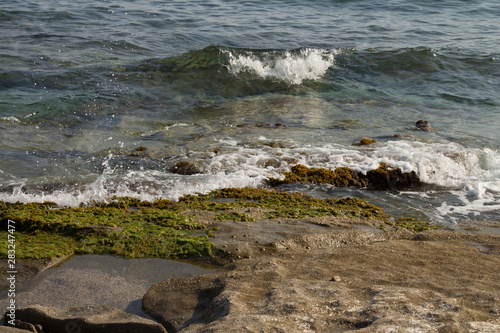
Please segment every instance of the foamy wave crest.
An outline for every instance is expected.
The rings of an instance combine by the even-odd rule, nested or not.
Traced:
[[[244,51],[228,50],[224,51],[228,57],[228,63],[227,67],[230,73],[235,74],[246,72],[268,79],[275,79],[288,82],[294,84],[300,84],[305,80],[316,80],[323,76],[330,67],[334,66],[336,51],[329,51],[318,49],[304,48],[299,50],[289,51]]]

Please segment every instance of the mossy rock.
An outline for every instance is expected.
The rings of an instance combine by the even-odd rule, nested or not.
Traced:
[[[284,173],[285,178],[282,180],[274,178],[270,178],[269,181],[270,185],[275,186],[283,184],[298,183],[311,183],[315,184],[324,183],[331,184],[338,187],[356,187],[361,188],[367,185],[364,179],[358,175],[352,170],[350,168],[342,167],[333,170],[322,168],[309,168],[300,164],[298,164],[291,167],[291,171]]]
[[[435,230],[443,228],[441,225],[433,225],[426,221],[419,220],[412,218],[398,218],[393,220],[388,220],[384,223],[380,225],[380,229],[387,231],[394,231],[402,229],[408,230],[414,232],[421,232],[431,230]]]
[[[409,173],[404,173],[398,168],[392,168],[388,165],[382,162],[378,168],[367,173],[366,178],[368,181],[368,188],[376,190],[399,190],[418,187],[422,185],[422,184],[416,173],[413,171]]]
[[[206,227],[177,212],[172,205],[167,206],[165,201],[159,200],[157,206],[152,203],[143,203],[130,198],[116,198],[111,204],[99,204],[83,208],[58,208],[51,204],[25,204],[0,202],[0,225],[7,229],[8,220],[16,221],[16,237],[19,241],[16,250],[16,257],[20,259],[27,258],[37,259],[59,257],[74,253],[97,254],[117,254],[127,257],[146,257],[183,258],[200,254],[210,254],[213,245],[210,241],[212,234]],[[0,251],[0,256],[5,258],[7,254]]]
[[[382,190],[386,191],[406,189],[421,186],[420,180],[415,172],[404,173],[398,168],[390,168],[386,163],[381,163],[378,168],[369,172],[365,175],[355,172],[351,169],[346,167],[340,167],[334,170],[323,168],[309,168],[303,165],[298,164],[291,167],[291,171],[284,173],[284,179],[270,178],[268,181],[271,186],[276,186],[284,184],[299,183],[309,183],[318,184],[322,183],[329,184],[339,187],[367,188],[373,190]]]
[[[364,138],[362,139],[361,139],[358,145],[363,146],[371,145],[372,144],[377,143],[377,141],[373,139]]]
[[[185,258],[202,255],[207,256],[211,255],[213,244],[210,240],[215,236],[216,228],[209,229],[186,212],[200,211],[220,212],[214,221],[232,220],[238,222],[251,222],[257,220],[287,219],[327,217],[353,217],[386,230],[406,229],[415,232],[438,228],[427,222],[408,219],[393,219],[380,208],[358,198],[326,199],[313,198],[303,193],[289,193],[266,189],[246,188],[229,188],[213,191],[205,195],[187,195],[175,203],[165,200],[150,202],[140,201],[133,198],[114,198],[108,203],[95,203],[89,207],[71,208],[61,208],[53,203],[31,203],[25,204],[0,202],[0,225],[5,231],[9,220],[15,221],[16,251],[16,259],[40,259],[66,256],[73,254],[112,254],[129,258],[138,257]],[[8,258],[7,236],[0,240],[0,258]],[[299,167],[296,172],[303,177],[317,176],[309,170]]]

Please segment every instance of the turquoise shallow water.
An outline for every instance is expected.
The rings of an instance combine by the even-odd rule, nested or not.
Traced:
[[[114,195],[128,195],[148,200],[159,198],[175,199],[182,195],[233,186],[264,186],[266,177],[275,177],[295,163],[328,168],[347,166],[364,173],[382,162],[417,173],[427,185],[420,191],[392,194],[325,187],[290,187],[321,196],[359,195],[379,204],[394,214],[408,209],[416,216],[442,223],[470,218],[498,220],[500,208],[500,131],[499,3],[495,1],[270,1],[36,1],[6,1],[0,4],[0,199],[11,201],[52,201],[71,206],[108,199]],[[182,177],[168,171],[177,161],[194,162],[203,174]],[[416,120],[430,120],[433,132],[415,131]],[[352,145],[365,136],[379,141],[369,148]],[[138,146],[147,147],[146,152],[136,152]],[[275,123],[287,125],[276,129]]]

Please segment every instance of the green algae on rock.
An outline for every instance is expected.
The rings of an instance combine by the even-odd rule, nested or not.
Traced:
[[[175,203],[165,200],[147,202],[132,198],[114,198],[108,203],[95,203],[89,207],[71,208],[61,208],[53,203],[29,203],[25,204],[0,202],[0,225],[6,228],[8,220],[16,221],[16,257],[20,259],[40,259],[66,256],[73,254],[113,254],[130,258],[139,257],[186,258],[197,255],[211,255],[213,244],[210,239],[215,236],[216,228],[210,229],[206,226],[226,220],[238,222],[248,222],[278,219],[288,219],[307,218],[313,220],[319,218],[353,218],[353,223],[361,223],[375,226],[387,231],[401,229],[417,232],[437,228],[429,223],[410,219],[393,219],[380,208],[358,198],[326,199],[313,198],[303,193],[289,193],[266,189],[246,188],[225,188],[202,195],[188,195],[181,198]],[[0,257],[7,258],[7,241],[2,238]],[[196,215],[205,217],[196,219]]]
[[[275,178],[270,178],[269,181],[270,185],[275,186],[283,184],[298,183],[312,183],[316,184],[321,183],[325,183],[340,187],[367,187],[367,182],[356,174],[354,171],[348,168],[342,167],[333,170],[322,168],[309,168],[300,164],[298,164],[291,167],[291,171],[284,173],[285,178],[282,180]]]
[[[416,173],[412,171],[408,173],[404,173],[398,168],[392,168],[385,163],[381,163],[377,169],[368,172],[366,176],[368,179],[368,188],[376,190],[399,190],[417,187],[421,186],[422,184]]]
[[[443,228],[441,225],[433,225],[426,221],[423,221],[412,218],[399,218],[397,219],[391,219],[386,221],[380,225],[380,229],[387,231],[395,231],[403,229],[409,230],[413,232],[421,232],[431,230],[435,230]]]
[[[398,168],[392,168],[385,163],[381,163],[378,168],[369,172],[365,175],[355,172],[351,169],[346,167],[340,167],[334,170],[323,168],[310,168],[300,164],[295,165],[291,167],[291,171],[284,173],[284,179],[270,178],[268,183],[272,186],[277,186],[282,184],[299,183],[310,183],[317,184],[324,183],[333,185],[339,187],[345,187],[366,188],[374,190],[399,190],[421,186],[420,180],[414,171],[408,173],[404,173]]]
[[[213,244],[209,241],[210,235],[205,226],[197,223],[165,206],[165,201],[158,201],[159,209],[151,203],[144,204],[129,198],[117,199],[110,204],[99,204],[83,208],[57,208],[51,203],[38,204],[34,203],[25,204],[0,202],[0,224],[5,226],[9,219],[15,221],[17,242],[16,258],[47,258],[64,256],[70,254],[115,254],[127,257],[147,257],[182,258],[202,253],[210,254]],[[1,252],[0,256],[5,257],[7,253]]]

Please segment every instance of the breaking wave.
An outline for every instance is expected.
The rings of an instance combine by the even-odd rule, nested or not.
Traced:
[[[294,84],[300,84],[305,80],[317,80],[323,76],[330,67],[334,66],[336,51],[328,51],[319,49],[303,48],[292,51],[246,51],[226,50],[222,51],[228,56],[228,63],[226,66],[231,74],[237,74],[247,72],[256,75],[265,79],[273,79],[285,81]]]

